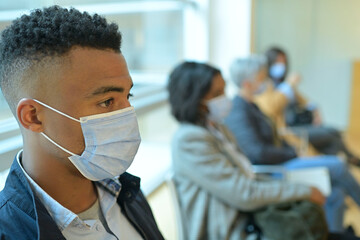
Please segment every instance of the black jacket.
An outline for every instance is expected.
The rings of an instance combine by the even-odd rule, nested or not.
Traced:
[[[5,187],[0,193],[0,240],[10,239],[17,240],[37,239],[46,240],[50,239],[53,240],[65,239],[42,203],[33,193],[27,180],[15,157],[6,181]],[[143,238],[151,240],[163,239],[155,221],[150,207],[147,202],[140,189],[140,178],[125,173],[120,176],[122,188],[117,201],[120,206],[123,213]]]
[[[271,120],[266,117],[255,104],[246,101],[237,95],[233,100],[232,110],[225,120],[225,124],[236,138],[239,147],[242,151],[250,160],[254,164],[279,164],[287,161],[297,156],[295,150],[285,142],[280,140],[276,135],[276,129]],[[276,139],[278,139],[279,143],[276,143]]]

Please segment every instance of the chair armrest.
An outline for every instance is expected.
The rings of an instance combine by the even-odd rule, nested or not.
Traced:
[[[286,175],[286,170],[283,166],[279,165],[252,165],[253,172],[258,176],[256,177],[263,175],[269,176],[278,174],[277,176],[278,178],[280,174],[280,179],[284,179]]]

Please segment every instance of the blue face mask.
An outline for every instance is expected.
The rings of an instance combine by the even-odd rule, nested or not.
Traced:
[[[44,137],[61,149],[71,155],[69,159],[82,174],[84,176],[92,181],[96,181],[119,176],[127,170],[131,164],[136,154],[141,141],[136,114],[134,108],[130,107],[112,112],[82,117],[79,120],[57,110],[39,101],[34,99],[38,103],[68,118],[80,123],[84,137],[85,143],[85,148],[82,154],[78,155],[73,153],[61,146],[44,133],[41,133]]]
[[[285,64],[281,63],[276,63],[272,65],[269,70],[269,75],[270,73],[271,78],[275,79],[279,79],[283,78],[285,74],[286,68]]]

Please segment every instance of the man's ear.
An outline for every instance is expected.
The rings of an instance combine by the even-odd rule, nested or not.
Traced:
[[[42,123],[39,119],[39,111],[42,106],[33,100],[31,99],[24,98],[19,101],[16,111],[17,111],[17,117],[20,124],[26,129],[30,130],[34,132],[41,132],[43,131],[43,127]]]

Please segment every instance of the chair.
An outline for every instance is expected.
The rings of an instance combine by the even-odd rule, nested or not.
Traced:
[[[173,207],[174,207],[176,226],[177,224],[177,239],[180,240],[186,240],[185,233],[185,227],[183,223],[183,220],[182,213],[178,196],[174,180],[174,175],[171,171],[166,177],[166,178],[165,182],[169,189]]]
[[[279,176],[279,174],[281,179],[285,178],[286,172],[287,170],[281,165],[252,165],[253,172],[254,172],[257,177],[266,176],[270,176],[275,174]]]

